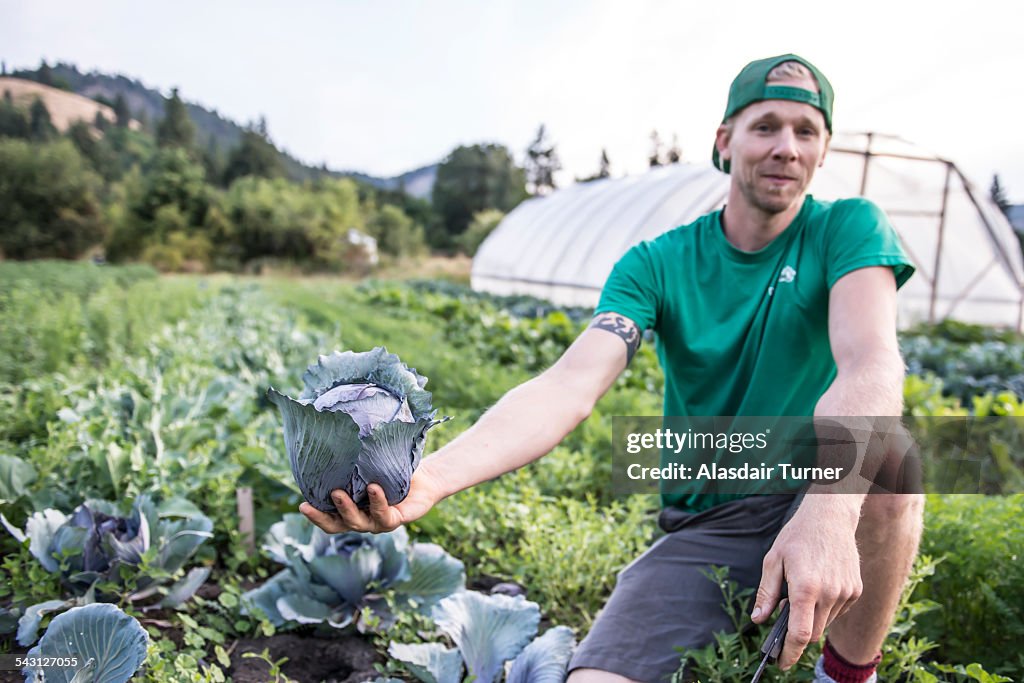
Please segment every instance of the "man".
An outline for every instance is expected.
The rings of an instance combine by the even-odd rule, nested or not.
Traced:
[[[421,464],[407,499],[388,507],[380,488],[372,485],[369,515],[358,510],[342,491],[334,492],[340,518],[303,505],[302,511],[325,531],[385,531],[419,517],[446,496],[529,463],[549,451],[585,417],[633,357],[644,329],[654,329],[665,374],[665,415],[900,416],[904,368],[895,332],[896,290],[913,272],[884,213],[863,199],[818,203],[805,193],[816,169],[824,163],[832,128],[832,87],[816,67],[792,54],[749,63],[732,84],[725,116],[716,134],[713,161],[732,178],[726,207],[632,249],[614,266],[591,324],[552,368],[507,393],[477,424]],[[708,565],[729,565],[731,579],[758,589],[751,618],[758,623],[768,622],[786,587],[790,604],[789,632],[778,665],[788,669],[829,628],[824,654],[815,667],[818,680],[858,683],[871,679],[918,544],[923,506],[920,496],[871,494],[848,486],[811,486],[794,513],[793,496],[687,496],[669,500],[658,522],[668,533],[620,574],[614,593],[571,662],[571,683],[665,680],[679,665],[678,647],[699,647],[711,641],[713,632],[729,628],[718,588],[702,574]],[[524,434],[522,423],[540,426]]]

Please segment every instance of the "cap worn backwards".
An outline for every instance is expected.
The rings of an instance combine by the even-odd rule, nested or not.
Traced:
[[[731,84],[723,123],[749,105],[760,101],[776,99],[797,101],[809,104],[822,112],[828,132],[832,133],[832,114],[834,95],[832,87],[827,78],[810,62],[794,54],[787,54],[754,61],[745,66]],[[766,81],[768,74],[778,65],[790,61],[800,63],[809,70],[818,85],[819,93],[797,87],[771,84]],[[729,174],[730,166],[729,161],[720,159],[716,144],[713,150],[712,160],[716,168]]]

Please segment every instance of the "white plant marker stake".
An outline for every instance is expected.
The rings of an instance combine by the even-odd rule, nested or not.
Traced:
[[[239,530],[243,538],[245,544],[250,553],[255,552],[253,491],[251,487],[240,487],[236,489],[237,508],[239,519]]]

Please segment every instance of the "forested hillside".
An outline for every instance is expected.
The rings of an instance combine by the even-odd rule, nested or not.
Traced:
[[[51,67],[44,62],[38,69],[15,71],[0,83],[0,204],[0,256],[10,259],[95,257],[116,262],[144,261],[164,271],[264,271],[264,267],[363,274],[390,260],[416,257],[431,250],[472,252],[503,215],[527,196],[524,170],[516,165],[513,154],[502,145],[480,144],[456,148],[441,164],[387,179],[306,166],[279,150],[262,118],[243,127],[204,107],[186,102],[176,88],[167,97],[128,77],[81,72],[66,63]],[[49,108],[59,109],[59,120]]]
[[[147,86],[139,80],[119,74],[112,75],[94,71],[83,74],[75,65],[59,63],[51,67],[44,63],[36,69],[22,69],[12,72],[12,76],[68,90],[112,107],[121,98],[130,115],[144,126],[163,119],[166,98],[158,89]],[[353,177],[370,185],[390,190],[412,186],[425,175],[429,181],[417,185],[417,190],[409,193],[421,198],[429,196],[436,164],[413,170],[392,178],[381,178],[354,171],[339,171],[309,165],[283,152],[282,160],[288,176],[295,180],[315,179],[325,174],[337,177]],[[240,142],[247,127],[220,115],[216,109],[185,101],[185,107],[196,128],[196,140],[212,153],[236,147]]]

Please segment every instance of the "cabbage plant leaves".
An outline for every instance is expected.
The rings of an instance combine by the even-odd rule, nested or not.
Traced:
[[[456,644],[457,649],[449,649],[439,643],[419,644],[402,644],[391,641],[388,653],[402,662],[423,683],[457,683],[462,679],[463,664],[469,679],[481,683],[495,683],[504,672],[505,683],[561,683],[575,646],[575,640],[571,630],[563,626],[551,628],[540,637],[533,639],[539,625],[540,613],[539,606],[523,597],[462,591],[443,600],[433,609],[433,618],[438,627]]]
[[[433,544],[410,543],[404,526],[384,534],[347,533],[328,535],[312,524],[302,514],[288,513],[268,531],[263,549],[273,558],[287,567],[262,585],[242,595],[245,609],[259,608],[276,627],[289,623],[327,623],[339,629],[355,622],[360,629],[367,628],[360,614],[364,607],[381,621],[375,628],[386,628],[393,618],[388,605],[426,610],[443,598],[465,587],[464,564]]]
[[[25,608],[19,620],[17,640],[23,647],[34,643],[43,614],[96,601],[96,585],[123,586],[120,567],[151,567],[157,570],[152,577],[136,570],[133,592],[123,597],[136,602],[152,595],[181,571],[203,542],[212,536],[212,520],[198,512],[183,519],[162,518],[148,495],[136,497],[129,515],[123,517],[116,503],[99,500],[87,500],[69,516],[52,509],[34,513],[28,520],[24,531],[16,528],[0,515],[0,521],[20,543],[28,539],[30,551],[47,571],[61,574],[63,582],[76,597],[66,601],[52,600]],[[210,567],[194,568],[172,586],[159,604],[163,607],[176,607],[190,598],[209,575]],[[107,595],[99,595],[100,601],[115,599]]]
[[[43,670],[24,669],[28,682],[69,683],[82,680],[107,683],[123,683],[129,680],[142,665],[146,657],[149,638],[146,632],[136,620],[112,604],[96,603],[74,608],[55,617],[38,645],[27,653],[29,657],[37,657],[44,653],[47,657],[59,657],[78,656],[79,666],[72,668],[46,667],[44,679]],[[83,676],[78,673],[84,668],[89,672]]]
[[[503,668],[504,662],[517,656],[536,633],[540,619],[539,605],[520,596],[511,597],[503,595],[486,596],[477,592],[465,591],[453,595],[443,600],[434,608],[433,617],[439,628],[453,640],[465,661],[468,673],[481,683],[493,683]]]

